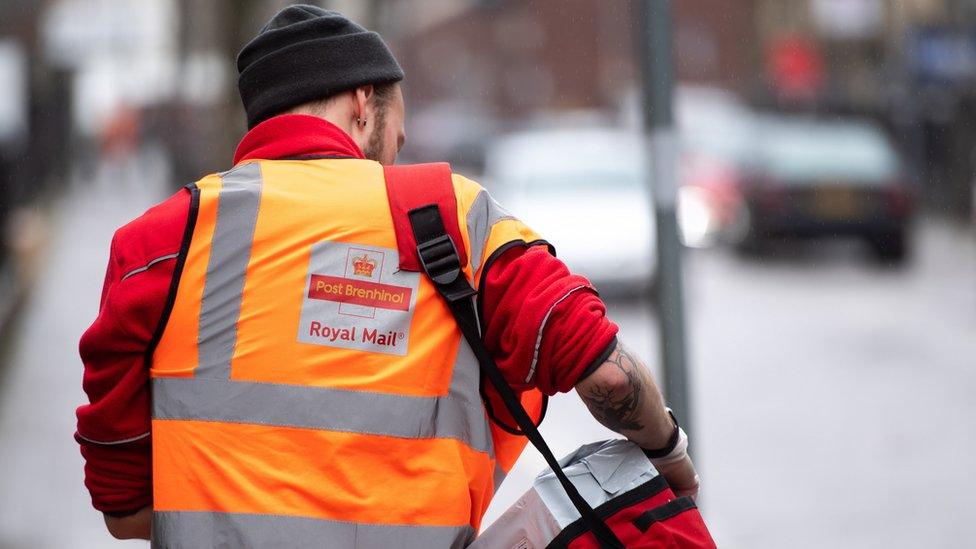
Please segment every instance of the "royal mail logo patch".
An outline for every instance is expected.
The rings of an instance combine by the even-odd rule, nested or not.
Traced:
[[[372,278],[377,262],[366,253],[364,252],[361,257],[355,257],[352,263],[355,275]]]
[[[300,342],[332,347],[355,349],[404,356],[407,351],[410,324],[412,319],[420,277],[419,273],[398,271],[399,260],[397,250],[326,241],[313,245],[302,308],[298,338]]]
[[[412,292],[412,288],[383,284],[357,281],[341,277],[312,274],[308,298],[354,304],[374,308],[381,308],[404,311],[408,311]]]

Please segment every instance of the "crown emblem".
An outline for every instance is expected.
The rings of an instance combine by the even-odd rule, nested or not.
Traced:
[[[376,261],[371,259],[364,253],[361,257],[357,257],[353,259],[354,275],[360,276],[373,277],[373,272],[376,266]]]

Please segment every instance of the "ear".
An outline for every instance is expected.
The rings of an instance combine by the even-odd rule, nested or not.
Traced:
[[[374,86],[370,84],[371,85],[360,86],[354,90],[354,102],[355,116],[358,118],[366,119],[367,115],[366,108],[374,93]]]

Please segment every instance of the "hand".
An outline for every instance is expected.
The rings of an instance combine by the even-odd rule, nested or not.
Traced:
[[[679,497],[686,496],[690,497],[692,500],[696,500],[700,489],[700,478],[689,455],[686,452],[681,455],[671,459],[655,460],[654,464],[660,474],[664,476],[675,495]]]
[[[105,523],[111,535],[117,539],[123,540],[128,539],[141,539],[150,540],[152,517],[152,508],[147,506],[133,514],[121,517],[114,517],[106,514],[104,517]]]
[[[677,428],[677,441],[667,455],[657,458],[649,458],[660,474],[664,476],[675,495],[679,497],[688,496],[693,500],[697,499],[700,486],[700,478],[688,453],[688,438],[683,429]]]

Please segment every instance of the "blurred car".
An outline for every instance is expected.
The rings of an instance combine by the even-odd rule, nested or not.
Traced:
[[[449,102],[437,102],[419,111],[411,118],[410,135],[404,150],[405,157],[420,161],[429,161],[433,159],[450,162],[455,167],[480,171],[484,166],[485,145],[499,132],[497,119],[481,105]]]
[[[653,205],[645,183],[646,168],[642,136],[638,133],[609,128],[576,127],[516,133],[499,138],[489,149],[486,165],[486,181],[499,202],[555,246],[559,256],[572,270],[589,278],[601,292],[611,294],[631,294],[648,290],[653,278],[656,260]]]
[[[912,208],[912,201],[897,154],[882,130],[871,123],[854,120],[817,121],[804,118],[769,117],[759,122],[754,172],[744,179],[742,191],[749,213],[749,234],[742,244],[744,250],[759,251],[770,238],[861,237],[869,243],[878,257],[888,262],[899,263],[907,258],[908,246],[907,232]]]
[[[674,107],[680,147],[678,173],[680,186],[678,207],[679,225],[684,244],[691,247],[704,247],[721,242],[738,242],[743,238],[747,227],[745,209],[740,190],[743,167],[747,165],[754,151],[754,112],[732,92],[719,88],[683,85],[676,90]]]

